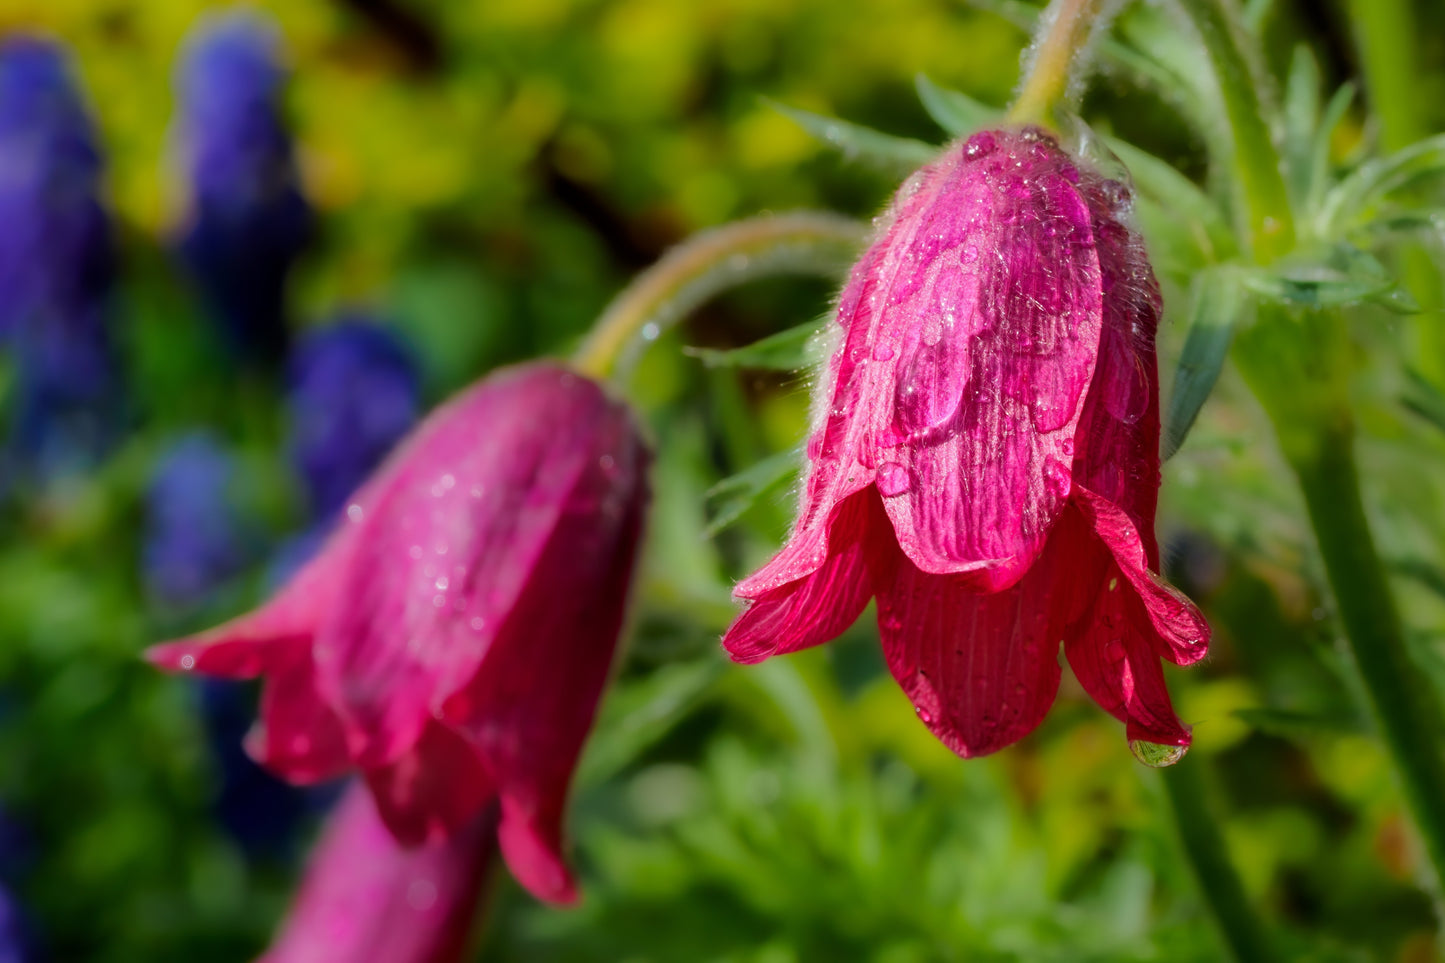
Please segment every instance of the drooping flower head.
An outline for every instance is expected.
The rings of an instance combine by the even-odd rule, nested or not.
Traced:
[[[258,963],[312,963],[316,960],[401,963],[453,963],[462,959],[477,905],[495,855],[496,809],[490,806],[450,838],[435,840],[411,848],[400,846],[376,813],[375,803],[363,784],[353,784],[332,813],[311,857],[298,896],[272,946]]]
[[[569,901],[575,886],[561,856],[561,825],[567,785],[606,678],[619,630],[647,493],[645,472],[648,456],[631,414],[596,383],[556,364],[538,363],[502,370],[482,380],[429,416],[346,506],[345,522],[318,555],[265,607],[206,634],[153,649],[150,658],[162,666],[238,678],[265,675],[260,724],[248,739],[252,756],[294,782],[315,782],[355,769],[363,771],[384,821],[404,844],[448,837],[494,800],[500,803],[499,845],[516,878],[541,899]]]
[[[1159,482],[1157,369],[1154,350],[1160,296],[1140,239],[1127,224],[1129,189],[1070,156],[1038,128],[986,130],[952,147],[901,187],[877,239],[854,268],[837,310],[838,344],[831,357],[809,446],[810,469],[799,519],[787,547],[736,590],[752,603],[723,639],[733,657],[744,663],[822,643],[844,631],[876,596],[881,637],[889,667],[933,733],[963,757],[996,751],[1032,731],[1052,703],[1060,679],[1059,644],[1087,692],[1123,722],[1140,758],[1177,758],[1190,734],[1172,710],[1158,660],[1189,665],[1205,653],[1209,628],[1192,604],[1159,580],[1154,519]]]
[[[48,41],[17,34],[0,42],[0,293],[0,343],[8,344],[17,372],[15,421],[12,426],[11,455],[43,477],[88,463],[98,455],[112,433],[117,376],[107,325],[108,299],[115,271],[108,218],[100,200],[102,165],[94,131],[61,49]]]
[[[279,39],[272,25],[247,12],[208,17],[197,27],[183,52],[176,82],[179,103],[178,146],[190,189],[190,211],[179,241],[180,250],[231,346],[247,357],[268,361],[279,359],[286,345],[284,290],[289,270],[310,236],[313,216],[299,189],[292,141],[281,116],[280,97],[285,75],[279,63]]]
[[[415,422],[421,407],[419,376],[409,349],[387,329],[359,317],[346,317],[308,333],[298,343],[288,363],[291,458],[305,486],[313,519],[328,521],[338,514],[354,491]]]

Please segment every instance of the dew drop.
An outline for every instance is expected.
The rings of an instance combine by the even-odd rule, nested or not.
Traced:
[[[915,705],[915,710],[920,720],[926,724],[931,724],[933,721],[933,715],[926,709],[924,707]]]
[[[1062,462],[1052,458],[1044,460],[1043,473],[1045,484],[1049,492],[1058,497],[1066,497],[1071,490],[1072,480],[1069,470]]]
[[[880,494],[886,497],[898,496],[908,491],[911,485],[911,477],[908,469],[897,462],[887,462],[879,467],[877,473],[877,486]]]
[[[183,670],[192,670],[195,665],[195,660],[194,656],[189,654],[181,657],[180,661],[180,665]]]
[[[654,322],[649,322],[642,327],[641,336],[644,340],[649,342],[657,340],[661,333],[659,325]]]
[[[433,597],[433,603],[434,607],[439,608],[445,607],[446,599],[444,595],[438,594]]]
[[[470,619],[469,626],[474,631],[481,631],[485,624],[484,619],[479,616],[475,616]]]
[[[1131,751],[1139,762],[1154,768],[1163,768],[1174,765],[1182,759],[1188,750],[1188,745],[1174,745],[1158,744],[1143,740],[1131,740],[1129,744]]]
[[[965,157],[969,160],[976,160],[994,152],[998,146],[993,134],[985,131],[974,134],[966,143],[964,149]]]
[[[346,508],[346,513],[349,520],[354,523],[358,523],[362,521],[364,516],[364,511],[361,505],[353,503]]]
[[[435,582],[435,588],[439,591],[445,591],[449,586],[449,579],[445,576],[439,576]]]
[[[895,352],[891,345],[884,343],[879,343],[873,350],[872,357],[878,361],[887,361],[894,357]]]

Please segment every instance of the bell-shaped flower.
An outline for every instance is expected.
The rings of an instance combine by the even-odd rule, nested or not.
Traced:
[[[735,591],[752,602],[723,639],[734,660],[751,662],[825,642],[847,629],[874,596],[886,661],[928,728],[965,758],[998,750],[1034,730],[1052,703],[1060,680],[1059,643],[1083,686],[1100,705],[1124,721],[1137,754],[1156,762],[1178,757],[1191,738],[1171,707],[1159,660],[1191,664],[1207,650],[1208,626],[1192,604],[1160,580],[1154,518],[1159,483],[1157,370],[1154,342],[1161,300],[1140,239],[1128,225],[1129,190],[1067,154],[1038,128],[983,131],[951,148],[902,186],[876,240],[853,270],[837,310],[837,342],[821,384],[800,516],[787,546]]]
[[[648,455],[630,411],[590,379],[550,362],[497,371],[432,413],[351,500],[343,523],[323,548],[265,607],[200,636],[154,648],[149,657],[158,665],[235,678],[265,676],[260,723],[248,740],[253,757],[295,783],[316,782],[360,768],[376,797],[380,815],[402,843],[447,837],[495,800],[500,802],[499,844],[514,875],[538,897],[570,901],[575,888],[561,854],[561,822],[570,775],[604,686],[619,632],[648,493],[645,478]]]
[[[451,836],[412,847],[401,847],[377,815],[374,801],[363,785],[352,785],[330,816],[311,856],[298,895],[273,944],[257,963],[311,963],[322,960],[338,963],[454,963],[463,959],[474,917],[495,854],[496,808],[490,806]]]

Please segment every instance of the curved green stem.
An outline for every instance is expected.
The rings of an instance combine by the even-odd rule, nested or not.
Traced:
[[[1056,0],[1053,7],[1042,16],[1043,30],[1035,44],[1033,55],[1017,98],[1005,117],[1011,123],[1036,123],[1051,127],[1058,127],[1054,112],[1057,106],[1068,98],[1071,82],[1078,67],[1079,54],[1087,45],[1100,5],[1100,0]]]
[[[1205,782],[1201,772],[1202,760],[1191,756],[1160,773],[1178,835],[1197,879],[1202,897],[1215,919],[1221,934],[1239,963],[1268,963],[1279,958],[1271,949],[1265,928],[1249,903],[1240,879],[1229,859],[1226,844],[1207,802]]]
[[[849,218],[822,212],[797,212],[743,220],[695,235],[675,247],[654,265],[641,273],[611,302],[574,355],[573,362],[578,369],[599,378],[625,374],[640,350],[702,303],[726,289],[758,278],[783,274],[837,276],[854,259],[867,234],[865,226]]]
[[[1242,193],[1252,253],[1256,262],[1266,265],[1292,250],[1296,234],[1281,164],[1255,83],[1252,62],[1243,49],[1238,15],[1229,0],[1178,0],[1199,35],[1211,63],[1232,134],[1233,170]]]

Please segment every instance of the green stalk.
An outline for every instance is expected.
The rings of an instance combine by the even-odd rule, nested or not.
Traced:
[[[1299,482],[1346,636],[1381,737],[1392,758],[1407,804],[1426,846],[1437,896],[1445,876],[1445,758],[1440,749],[1440,709],[1411,662],[1386,575],[1375,547],[1363,503],[1353,451],[1353,420],[1349,404],[1350,343],[1343,315],[1336,311],[1291,312],[1277,305],[1261,305],[1255,324],[1237,335],[1233,351],[1236,362],[1269,416],[1283,452]],[[1230,0],[1179,0],[1207,47],[1234,137],[1234,166],[1247,208],[1255,260],[1263,265],[1288,253],[1293,245],[1293,225],[1277,153],[1269,133]]]
[[[1201,893],[1235,959],[1241,963],[1269,963],[1279,957],[1271,951],[1268,936],[1249,903],[1241,882],[1229,859],[1226,844],[1206,799],[1206,789],[1201,770],[1203,763],[1199,758],[1189,758],[1160,772],[1166,796],[1170,805],[1179,839],[1194,871]]]
[[[1388,153],[1407,147],[1429,134],[1418,96],[1417,24],[1409,0],[1350,0],[1348,7],[1360,54],[1362,71],[1371,109],[1379,123],[1380,145]],[[1413,326],[1418,367],[1438,385],[1445,386],[1445,329],[1436,313],[1445,303],[1441,274],[1427,250],[1417,244],[1410,244],[1403,249],[1401,265],[1406,284],[1425,311]]]
[[[1088,42],[1101,4],[1098,0],[1057,0],[1041,17],[1043,31],[1037,38],[1018,96],[1005,117],[1011,123],[1035,123],[1057,129],[1056,108],[1068,99],[1071,84],[1080,68],[1081,55]]]
[[[1178,0],[1200,36],[1212,66],[1231,131],[1233,170],[1242,193],[1252,254],[1259,264],[1269,264],[1290,251],[1294,247],[1295,235],[1293,219],[1279,157],[1254,80],[1253,64],[1242,46],[1238,12],[1229,0]]]
[[[726,289],[760,278],[786,274],[840,276],[867,239],[867,227],[852,219],[831,213],[802,211],[751,218],[696,234],[674,247],[655,264],[640,274],[611,302],[572,357],[575,368],[598,378],[624,377],[640,350],[707,300]]]

